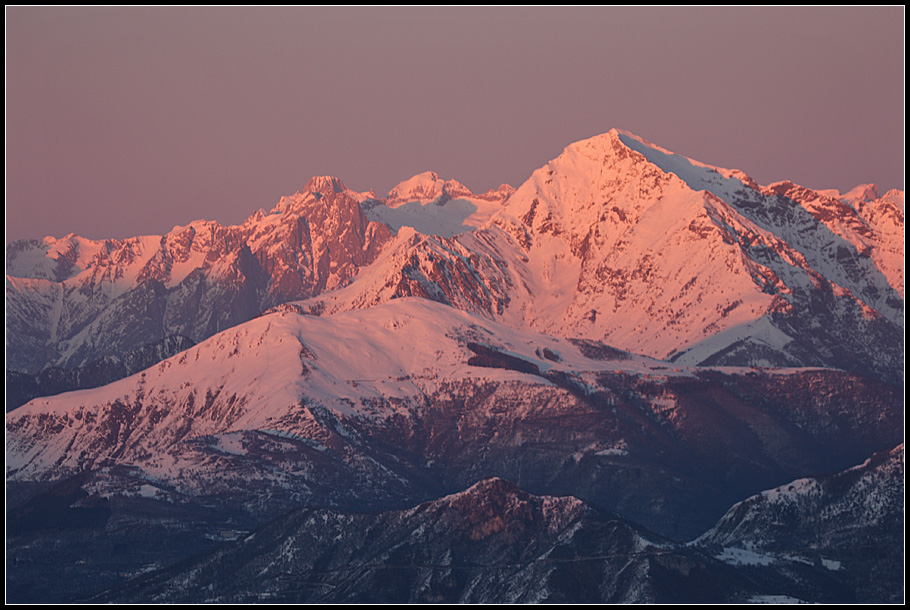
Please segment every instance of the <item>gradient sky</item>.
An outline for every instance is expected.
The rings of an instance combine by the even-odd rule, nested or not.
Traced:
[[[480,192],[507,183],[517,186],[570,143],[618,127],[704,163],[744,170],[762,184],[789,179],[809,187],[847,190],[860,183],[876,182],[883,191],[904,186],[904,6],[801,8],[634,8],[594,7],[356,8],[6,7],[6,240],[76,233],[92,239],[161,233],[201,217],[231,225],[301,189],[312,175],[333,174],[357,191],[373,189],[382,197],[398,182],[430,169]]]

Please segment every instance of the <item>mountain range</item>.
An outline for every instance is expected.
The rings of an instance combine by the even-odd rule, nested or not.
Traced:
[[[75,235],[7,245],[7,584],[10,601],[472,601],[902,601],[904,293],[903,276],[903,193],[863,185],[847,193],[813,190],[786,181],[762,187],[743,172],[704,165],[620,130],[570,145],[516,189],[506,185],[481,195],[428,171],[399,184],[385,197],[351,191],[336,177],[313,177],[303,190],[231,227],[200,220],[162,235],[96,242]]]

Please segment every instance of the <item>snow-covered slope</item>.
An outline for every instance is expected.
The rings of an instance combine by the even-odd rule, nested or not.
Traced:
[[[870,316],[872,308],[894,324],[901,323],[903,303],[868,256],[860,257],[860,247],[868,253],[876,246],[846,241],[812,214],[807,197],[799,201],[762,194],[755,183],[741,172],[710,167],[673,154],[632,135],[615,131],[572,145],[517,190],[496,222],[517,236],[525,235],[531,264],[544,293],[563,303],[564,316],[531,317],[532,326],[561,334],[592,336],[631,350],[662,357],[681,352],[707,338],[781,310],[802,307],[801,296],[823,286],[856,312]],[[795,337],[780,337],[776,349]],[[562,259],[559,273],[553,273],[554,262]],[[559,278],[564,287],[561,291],[552,278]]]
[[[98,360],[81,367],[73,368],[47,367],[36,376],[7,370],[5,394],[7,412],[16,408],[37,397],[53,395],[74,390],[99,387],[139,372],[161,361],[192,346],[193,342],[184,337],[178,335],[168,337],[157,343],[143,346],[131,352]]]
[[[834,233],[849,243],[860,256],[867,258],[871,256],[876,266],[894,290],[903,298],[904,292],[903,244],[904,240],[904,192],[897,190],[890,190],[881,197],[875,184],[861,184],[843,195],[836,191],[815,191],[787,182],[771,184],[765,190],[780,193],[798,202]],[[837,256],[843,258],[847,255],[839,252]]]
[[[102,492],[122,494],[124,469],[163,498],[176,494],[221,497],[225,503],[266,505],[310,501],[351,506],[392,506],[439,491],[439,485],[464,485],[490,473],[564,493],[594,494],[598,501],[663,532],[691,532],[742,495],[820,468],[844,467],[844,461],[897,441],[902,414],[900,396],[893,387],[834,371],[794,369],[765,374],[749,369],[720,371],[678,367],[587,340],[568,340],[510,327],[426,299],[402,298],[371,307],[316,318],[286,308],[229,329],[141,373],[103,387],[34,400],[7,415],[7,472],[10,482],[47,481],[86,471],[99,473]],[[635,471],[666,500],[654,506],[640,487],[626,488],[625,473]]]
[[[747,499],[733,507],[717,525],[699,539],[699,543],[742,547],[762,552],[794,547],[794,543],[832,550],[851,538],[850,530],[880,525],[887,527],[899,526],[904,493],[904,448],[902,444],[889,451],[885,451],[848,470],[830,476],[802,478]]]
[[[14,480],[52,476],[107,464],[109,459],[141,461],[150,473],[166,477],[173,464],[166,456],[167,449],[185,438],[250,430],[270,430],[278,434],[298,434],[312,406],[326,408],[341,416],[388,419],[407,411],[411,400],[422,398],[448,382],[477,379],[498,383],[520,381],[552,386],[545,373],[555,367],[580,373],[618,369],[635,372],[667,367],[648,357],[625,355],[619,364],[585,357],[581,348],[569,342],[528,331],[515,330],[424,299],[411,298],[333,316],[315,317],[284,311],[262,316],[219,334],[143,372],[103,387],[34,400],[8,416],[7,469]],[[522,362],[528,372],[470,365],[470,359],[483,355],[481,344]],[[55,421],[53,440],[33,426],[45,426],[48,417]],[[128,426],[114,425],[122,411],[140,409],[129,416]]]

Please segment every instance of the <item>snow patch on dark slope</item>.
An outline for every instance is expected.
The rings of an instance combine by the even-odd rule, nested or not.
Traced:
[[[532,496],[503,479],[482,480],[467,490],[402,511],[368,515],[313,509],[298,510],[241,541],[186,564],[148,575],[92,600],[105,602],[216,603],[274,602],[281,603],[497,603],[582,602],[635,603],[743,600],[762,591],[725,566],[697,550],[676,546],[612,515],[595,510],[573,497]]]
[[[772,561],[795,556],[801,561],[822,566],[843,576],[857,592],[858,598],[877,603],[903,603],[903,565],[904,503],[905,493],[904,444],[891,450],[878,453],[860,465],[833,475],[799,479],[749,498],[733,506],[716,526],[700,537],[695,544],[716,549],[721,556],[733,560],[738,556],[750,555]]]

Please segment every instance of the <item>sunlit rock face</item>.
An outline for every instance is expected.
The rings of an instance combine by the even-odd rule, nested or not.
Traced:
[[[7,298],[10,332],[7,347],[7,368],[31,373],[51,365],[73,368],[179,334],[196,342],[251,318],[272,306],[346,285],[361,267],[374,260],[392,234],[387,226],[367,220],[359,203],[361,196],[346,189],[338,178],[315,177],[302,192],[283,198],[269,214],[259,211],[240,225],[225,227],[214,222],[198,221],[164,235],[98,242],[73,236],[10,244],[7,255]]]

